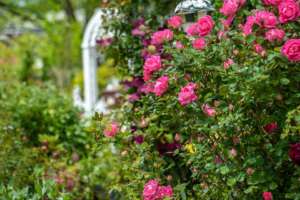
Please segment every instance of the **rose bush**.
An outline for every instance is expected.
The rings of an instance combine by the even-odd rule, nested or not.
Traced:
[[[300,100],[299,89],[300,81],[299,44],[300,34],[298,2],[293,0],[283,1],[249,1],[229,0],[224,2],[217,0],[213,2],[216,11],[200,18],[184,30],[178,17],[152,17],[152,15],[136,16],[136,18],[144,17],[143,26],[146,34],[142,36],[131,33],[135,26],[130,13],[142,4],[136,3],[126,4],[122,10],[128,18],[115,21],[112,25],[116,31],[115,41],[106,52],[115,52],[127,86],[125,94],[139,96],[133,101],[125,101],[122,110],[111,116],[111,121],[117,121],[120,125],[120,132],[113,138],[102,137],[104,142],[113,142],[120,153],[122,166],[127,172],[124,177],[124,184],[119,185],[120,191],[124,193],[128,199],[246,199],[297,199],[300,195],[299,143],[300,139],[299,104]],[[158,196],[161,185],[169,186],[168,196]],[[153,15],[160,16],[154,8]],[[107,126],[107,121],[102,123],[103,127]],[[149,1],[144,1],[147,8]],[[138,87],[134,84],[139,80]]]

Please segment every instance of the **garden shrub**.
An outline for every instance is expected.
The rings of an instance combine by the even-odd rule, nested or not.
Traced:
[[[61,143],[65,143],[65,148],[84,148],[83,144],[85,143],[85,134],[80,126],[81,113],[75,108],[74,108],[72,100],[60,94],[52,86],[41,88],[33,86],[7,86],[6,84],[2,84],[0,89],[1,91],[1,115],[6,116],[6,126],[19,131],[32,145],[37,145],[41,143],[43,138],[49,136],[57,137],[57,138]],[[68,146],[68,142],[72,144],[72,146]]]
[[[0,199],[17,199],[17,200],[28,199],[108,199],[110,195],[112,200],[120,195],[117,191],[110,188],[110,184],[116,184],[120,182],[121,172],[120,167],[115,163],[118,163],[116,154],[111,152],[111,147],[104,145],[99,148],[97,147],[95,131],[97,127],[90,123],[82,117],[82,113],[78,109],[74,107],[72,100],[50,85],[38,86],[18,84],[20,85],[10,85],[5,82],[1,82],[0,87],[0,154],[1,158],[0,165]]]
[[[147,12],[140,12],[141,16],[137,16],[139,7],[146,8],[150,5],[146,1],[129,3],[120,8],[126,18],[118,19],[110,25],[115,29],[116,35],[111,46],[105,47],[106,53],[115,52],[125,77],[124,85],[127,89],[127,100],[121,112],[113,114],[109,121],[102,120],[103,137],[102,142],[113,142],[123,157],[120,161],[123,169],[128,171],[124,176],[125,183],[120,188],[128,199],[161,199],[165,198],[184,199],[288,199],[300,199],[299,185],[300,177],[299,97],[300,71],[300,48],[299,3],[293,0],[283,1],[213,1],[215,11],[198,19],[184,31],[182,25],[183,21],[180,17],[164,18],[160,21],[158,17],[150,18]],[[133,11],[138,11],[132,16]]]

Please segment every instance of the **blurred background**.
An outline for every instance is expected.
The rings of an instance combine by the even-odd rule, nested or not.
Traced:
[[[117,175],[120,169],[115,168],[116,158],[112,152],[110,146],[98,148],[96,131],[97,127],[92,121],[83,118],[83,109],[74,106],[72,94],[75,87],[80,87],[80,97],[83,98],[83,81],[81,45],[85,29],[95,10],[101,6],[101,2],[97,0],[0,0],[0,154],[1,158],[0,165],[0,199],[102,199],[118,199],[118,191],[107,187],[106,183],[112,183],[121,178]],[[102,78],[96,84],[102,91],[112,79],[117,76],[114,66],[114,59],[108,58],[97,62],[97,75]]]
[[[47,1],[41,0],[0,0],[0,42],[0,48],[1,80],[20,81],[30,83],[40,84],[45,81],[50,82],[61,89],[69,89],[72,85],[73,81],[80,81],[81,59],[81,40],[83,36],[84,28],[93,14],[96,7],[100,5],[99,0],[51,0]]]

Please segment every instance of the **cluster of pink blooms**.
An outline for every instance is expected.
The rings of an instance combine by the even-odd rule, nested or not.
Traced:
[[[266,11],[262,10],[263,11],[257,11],[254,16],[249,16],[246,23],[244,27],[244,32],[246,35],[251,34],[253,25],[256,24],[264,28],[275,28],[278,22],[282,23],[286,23],[290,21],[294,21],[298,19],[300,16],[300,7],[299,3],[294,0],[263,0],[263,2],[267,5],[277,6],[279,15],[279,19],[271,12]]]
[[[204,38],[202,38],[210,34],[214,27],[214,23],[215,24],[211,16],[207,15],[202,17],[197,21],[198,22],[192,24],[188,27],[186,31],[188,36],[196,36],[201,37],[195,39],[192,44],[195,49],[200,50],[204,49],[206,45],[206,42]]]
[[[151,43],[154,45],[160,45],[164,43],[165,42],[167,42],[173,40],[174,34],[172,33],[174,32],[169,29],[163,29],[165,30],[158,31],[154,33],[153,34],[151,38]]]
[[[156,96],[161,96],[167,91],[168,87],[169,80],[168,76],[162,76],[161,78],[157,79],[154,85],[153,92],[154,92]]]
[[[212,30],[214,26],[214,22],[211,16],[207,15],[202,17],[197,21],[198,22],[192,24],[188,27],[186,31],[189,37],[190,36],[198,36],[203,37],[209,34]]]
[[[169,26],[175,29],[176,29],[180,28],[183,22],[183,19],[179,16],[174,16],[167,20],[168,26]]]
[[[195,91],[197,89],[197,85],[194,83],[190,83],[185,86],[186,87],[181,88],[181,90],[178,96],[178,99],[181,105],[184,106],[189,104],[197,100],[198,98]]]
[[[140,19],[139,19],[133,22],[133,28],[131,34],[134,36],[144,36],[146,34],[145,30],[146,28],[144,24],[145,24],[145,20],[142,18]]]
[[[229,27],[231,24],[236,14],[239,10],[246,2],[246,0],[225,0],[223,5],[220,11],[223,15],[227,17],[227,19],[223,21],[223,25],[226,27]]]
[[[254,25],[258,25],[259,27],[269,29],[276,28],[277,23],[278,25],[278,20],[276,16],[271,12],[263,10],[259,10],[261,11],[256,11],[254,15],[252,16],[248,16],[245,24],[243,27],[243,32],[245,35],[249,35],[252,34]]]
[[[161,61],[161,57],[158,55],[153,55],[148,57],[147,57],[144,64],[143,68],[144,72],[143,75],[144,73],[144,81],[149,81],[151,79],[151,75],[155,72],[161,69],[162,65]]]
[[[116,136],[119,130],[119,128],[118,123],[114,122],[112,122],[112,123],[108,125],[104,131],[104,135],[109,138]]]
[[[276,17],[274,13],[264,10],[256,11],[254,15],[248,17],[243,27],[243,32],[246,36],[252,34],[254,25],[256,25],[262,28],[267,30],[265,33],[265,39],[271,42],[277,41],[280,42],[284,40],[286,34],[285,34],[284,30],[277,28],[278,23],[285,23],[297,20],[300,16],[300,5],[297,1],[293,0],[263,0],[264,4],[272,6],[276,6],[278,10],[279,18]],[[300,62],[300,39],[290,39],[284,44],[280,52],[291,61],[296,62]],[[254,46],[255,51],[262,56],[266,56],[266,52],[263,47],[259,44],[255,43]]]
[[[162,199],[169,197],[170,199],[173,195],[173,190],[171,186],[160,186],[159,182],[155,180],[150,180],[145,184],[143,192],[143,199],[146,200],[164,200]]]
[[[265,34],[265,39],[266,39],[271,42],[276,41],[281,41],[283,40],[285,36],[285,32],[284,31],[280,29],[275,28],[273,29],[268,30]]]

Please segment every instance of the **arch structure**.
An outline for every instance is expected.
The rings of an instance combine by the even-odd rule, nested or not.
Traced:
[[[105,29],[101,28],[103,20],[103,16],[107,13],[101,9],[96,9],[93,15],[89,21],[84,32],[84,34],[81,46],[82,52],[83,76],[84,82],[83,101],[80,94],[80,87],[76,85],[73,91],[73,98],[75,106],[83,108],[86,114],[89,115],[96,111],[96,106],[98,102],[97,74],[98,60],[101,55],[97,51],[97,42],[96,44],[97,37],[101,36],[105,34]]]

